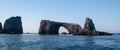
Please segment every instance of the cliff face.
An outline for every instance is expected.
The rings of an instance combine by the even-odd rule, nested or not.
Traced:
[[[39,34],[46,35],[46,34],[49,35],[58,35],[59,33],[58,32],[60,27],[62,26],[66,28],[69,32],[71,34],[75,34],[80,32],[81,30],[81,28],[78,24],[66,23],[57,22],[48,20],[41,20],[41,21],[40,25],[41,23],[39,30]]]
[[[4,26],[4,30],[3,28],[4,32],[5,33],[9,33],[18,34],[22,34],[23,32],[22,24],[21,17],[19,16],[15,16],[17,17],[12,17],[6,20]]]

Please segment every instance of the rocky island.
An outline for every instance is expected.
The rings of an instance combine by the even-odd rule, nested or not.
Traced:
[[[62,22],[58,22],[47,20],[41,20],[40,24],[39,31],[38,33],[42,35],[59,35],[58,31],[59,33],[59,29],[61,26],[67,29],[69,33],[67,34],[76,35],[113,35],[107,32],[105,32],[97,31],[93,22],[92,19],[88,18],[86,18],[84,26],[84,28],[83,28],[78,24],[70,23]],[[4,27],[2,27],[2,23],[0,21],[0,33],[3,33],[8,34],[6,33],[11,34],[22,34],[23,32],[23,30],[21,18],[20,16],[15,16],[17,17],[11,17],[7,19],[6,20],[4,24]],[[64,33],[66,33],[65,31]]]
[[[21,18],[20,16],[15,16],[17,17],[12,17],[6,20],[4,24],[4,28],[2,30],[2,24],[0,22],[0,33],[13,34],[22,34],[23,32],[23,30]]]
[[[76,35],[113,35],[107,32],[103,32],[99,31],[96,30],[93,22],[92,19],[88,18],[87,17],[84,25],[84,28],[80,28],[82,27],[78,24],[70,23],[61,22],[57,22],[48,20],[41,20],[40,24],[39,33],[39,34],[44,35],[58,35],[59,33],[58,32],[60,27],[62,26],[66,28],[69,32],[69,34]]]
[[[59,27],[63,26],[64,27],[67,29],[68,29],[69,33],[72,34],[76,34],[80,32],[81,32],[82,28],[81,30],[81,26],[77,25],[79,24],[67,23],[58,22],[47,20],[41,20],[41,21],[40,25],[41,23],[39,30],[39,34],[46,35],[58,35],[59,33],[58,34],[59,28]]]

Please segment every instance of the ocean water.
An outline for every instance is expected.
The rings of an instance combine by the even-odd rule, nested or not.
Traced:
[[[0,50],[120,50],[120,34],[115,34],[111,36],[72,36],[56,35],[46,35],[44,36],[36,34],[21,34],[23,35],[15,34],[0,34]]]

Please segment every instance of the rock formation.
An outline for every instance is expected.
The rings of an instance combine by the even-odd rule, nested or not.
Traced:
[[[0,34],[2,31],[2,25],[0,21]]]
[[[3,28],[4,32],[4,33],[8,33],[17,34],[22,34],[23,32],[22,24],[21,17],[19,16],[15,16],[17,17],[12,17],[6,20],[4,26],[4,30]]]
[[[88,18],[86,18],[86,19],[83,30],[82,31],[84,34],[89,35],[93,34],[93,32],[96,34],[95,31],[96,33],[96,30],[93,22],[92,19]]]
[[[41,20],[41,21],[40,25],[41,23],[39,30],[39,34],[46,35],[58,35],[59,33],[58,32],[60,27],[62,26],[66,28],[66,30],[67,28],[70,34],[74,34],[79,33],[82,29],[80,28],[82,27],[77,24],[69,23],[64,23],[58,22],[47,20]]]
[[[92,19],[88,18],[87,17],[84,25],[84,27],[80,33],[76,34],[77,35],[112,35],[110,33],[98,31],[96,30],[93,22]]]
[[[58,22],[47,20],[41,20],[39,31],[39,34],[44,35],[58,35],[59,33],[58,32],[60,27],[62,26],[66,28],[69,32],[69,34],[78,35],[112,35],[112,34],[105,32],[98,31],[96,30],[93,22],[92,19],[88,18],[86,18],[85,24],[83,30],[80,25],[71,23]]]
[[[88,18],[86,18],[85,25],[84,26],[84,30],[87,31],[95,31],[96,30],[93,22],[92,19]]]

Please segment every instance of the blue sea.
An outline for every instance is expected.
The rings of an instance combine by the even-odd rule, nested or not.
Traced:
[[[22,35],[18,34],[0,34],[0,50],[120,50],[120,34],[115,34],[111,36],[73,36],[57,35],[46,35],[42,36],[44,35],[34,34],[20,34]]]

